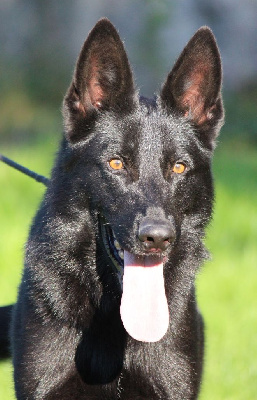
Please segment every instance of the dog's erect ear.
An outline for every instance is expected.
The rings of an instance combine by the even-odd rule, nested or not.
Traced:
[[[211,31],[208,27],[201,27],[191,39],[181,54],[169,75],[161,93],[161,102],[168,112],[174,110],[191,121],[195,127],[197,131],[201,133],[201,139],[212,147],[214,139],[217,135],[223,119],[223,109],[221,95],[221,83],[222,79],[221,62],[219,51],[214,37]]]
[[[64,116],[67,136],[71,141],[75,142],[86,135],[87,130],[91,127],[99,114],[107,110],[118,110],[121,112],[127,112],[133,105],[133,96],[135,92],[134,87],[132,74],[123,44],[116,30],[109,20],[105,18],[99,21],[92,30],[84,44],[78,59],[71,85],[64,99]]]

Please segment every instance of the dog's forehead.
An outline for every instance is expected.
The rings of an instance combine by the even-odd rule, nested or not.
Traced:
[[[162,154],[167,151],[186,151],[190,140],[190,136],[194,135],[192,128],[186,121],[179,117],[170,115],[168,117],[163,111],[153,110],[151,113],[139,112],[135,115],[128,117],[124,124],[123,128],[121,129],[124,133],[124,140],[126,143],[135,142],[138,144],[137,148],[141,155],[147,157],[153,156],[158,154]]]
[[[155,109],[148,113],[145,108],[141,108],[121,118],[114,114],[110,114],[103,119],[97,126],[98,136],[100,132],[101,142],[104,144],[112,151],[132,159],[144,159],[149,161],[158,160],[167,153],[171,156],[178,157],[182,156],[186,154],[194,156],[202,152],[200,143],[197,139],[194,130],[190,124],[185,118],[174,115],[168,115],[162,110]]]

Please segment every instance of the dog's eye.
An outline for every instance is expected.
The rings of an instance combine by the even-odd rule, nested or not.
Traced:
[[[118,158],[114,158],[110,160],[109,163],[110,167],[114,170],[120,170],[124,168],[123,162],[119,159]]]
[[[183,174],[181,173],[185,172],[186,168],[186,165],[184,163],[180,162],[176,162],[172,169],[172,173],[173,172],[177,174]]]

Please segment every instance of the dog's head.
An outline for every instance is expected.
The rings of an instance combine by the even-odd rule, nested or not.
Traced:
[[[167,264],[170,269],[176,267],[176,260],[183,259],[183,254],[190,251],[195,252],[203,235],[203,230],[211,215],[213,195],[210,161],[216,138],[223,120],[223,110],[221,96],[221,61],[214,37],[209,28],[203,27],[196,32],[179,57],[162,88],[159,96],[153,101],[139,98],[134,84],[131,70],[123,44],[115,28],[106,18],[98,22],[89,35],[80,53],[71,85],[64,100],[64,115],[66,140],[63,164],[69,171],[71,183],[69,197],[81,208],[87,203],[96,227],[96,236],[103,245],[109,261],[124,287],[124,310],[127,304],[125,287],[134,287],[128,301],[132,305],[136,282],[140,287],[140,294],[143,286],[152,285],[157,301],[156,307],[163,308],[163,265]],[[158,340],[163,331],[150,334],[149,341]],[[159,324],[168,324],[165,308]],[[161,295],[156,294],[160,288]],[[125,272],[122,279],[125,264]]]

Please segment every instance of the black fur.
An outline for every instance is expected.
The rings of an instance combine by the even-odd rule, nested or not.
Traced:
[[[212,150],[223,119],[221,95],[221,64],[216,42],[209,28],[203,27],[193,36],[176,63],[156,100],[139,99],[134,85],[131,71],[123,45],[116,30],[107,19],[101,19],[89,35],[81,51],[71,85],[64,100],[65,133],[46,193],[32,226],[26,248],[25,266],[17,303],[13,315],[11,335],[16,395],[19,400],[118,399],[132,400],[139,399],[196,399],[199,391],[203,359],[203,323],[196,305],[194,283],[196,271],[208,254],[203,245],[204,229],[211,217],[213,200],[213,187],[211,171]],[[148,256],[147,246],[153,246],[151,237],[146,244],[139,240],[138,229],[147,220],[170,226],[174,235],[161,254],[165,256],[164,277],[170,315],[170,322],[167,334],[155,344],[136,341],[127,334],[120,319],[121,284],[108,247],[103,239],[103,230],[107,229],[110,235],[114,232],[122,248],[134,254]],[[108,162],[116,157],[123,162],[123,169],[112,170]],[[185,173],[175,174],[173,167],[178,161],[186,167]]]
[[[10,355],[9,331],[10,321],[11,321],[11,317],[13,306],[9,305],[11,306],[8,306],[0,307],[0,359],[3,359],[9,357]]]

